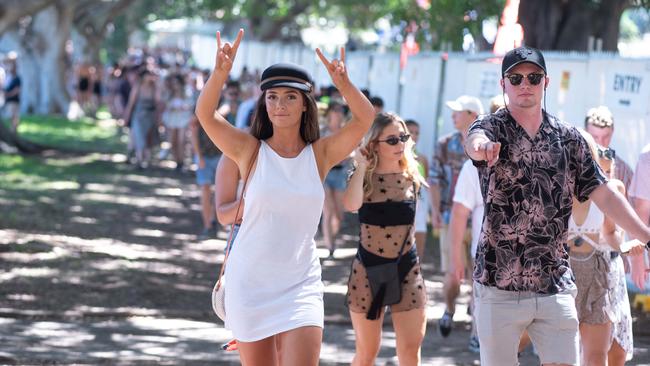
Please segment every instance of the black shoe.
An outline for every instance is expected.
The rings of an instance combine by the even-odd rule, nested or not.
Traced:
[[[444,337],[448,337],[452,330],[453,324],[453,314],[448,312],[449,311],[445,311],[443,315],[438,322],[438,330],[441,336]]]

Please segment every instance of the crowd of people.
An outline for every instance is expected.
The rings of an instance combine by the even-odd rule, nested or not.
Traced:
[[[544,365],[622,365],[633,357],[632,321],[625,274],[642,290],[647,278],[645,251],[650,242],[650,144],[642,151],[634,171],[610,146],[616,119],[605,106],[596,106],[585,113],[584,129],[572,127],[541,107],[549,80],[543,53],[530,47],[518,47],[503,56],[500,85],[504,94],[494,97],[487,112],[478,98],[466,94],[447,102],[455,131],[438,139],[433,156],[422,156],[415,147],[421,131],[418,122],[383,110],[383,101],[350,82],[343,48],[332,61],[316,50],[333,86],[316,89],[310,74],[298,65],[283,63],[271,65],[261,73],[244,69],[236,81],[230,73],[245,32],[240,31],[234,42],[223,42],[218,32],[215,69],[207,71],[188,66],[188,54],[177,51],[132,57],[106,70],[83,64],[77,68],[75,83],[77,103],[90,114],[103,102],[129,133],[127,161],[140,170],[147,170],[155,157],[173,160],[173,169],[184,174],[193,161],[201,204],[201,239],[214,238],[218,226],[234,225],[234,239],[227,266],[226,326],[232,330],[243,365],[317,365],[324,323],[322,272],[314,238],[320,232],[330,260],[335,260],[345,210],[358,214],[359,243],[351,265],[346,300],[355,334],[356,353],[352,365],[372,365],[379,351],[384,313],[391,311],[400,365],[418,365],[426,326],[427,291],[421,267],[430,226],[439,233],[439,272],[444,273],[444,312],[436,325],[443,338],[451,335],[461,282],[470,282],[472,327],[468,348],[480,354],[481,365],[516,365],[519,352],[531,345]],[[10,76],[5,88],[5,103],[16,103],[21,84],[8,60]]]

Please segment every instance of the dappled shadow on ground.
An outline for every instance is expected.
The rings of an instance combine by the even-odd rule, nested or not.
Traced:
[[[198,191],[192,174],[177,174],[168,169],[157,168],[141,171],[119,162],[121,158],[106,154],[74,155],[56,155],[43,157],[43,165],[22,183],[0,188],[0,345],[0,363],[143,364],[238,364],[236,354],[221,352],[217,347],[231,336],[210,309],[210,292],[219,272],[227,233],[221,229],[218,238],[199,242],[195,235],[201,228]],[[358,239],[356,216],[347,214],[335,259],[327,259],[327,250],[319,249],[323,271],[326,328],[321,356],[321,365],[349,364],[354,354],[354,335],[345,303],[348,275]],[[424,365],[475,365],[478,357],[467,350],[469,318],[466,314],[468,298],[465,286],[457,311],[455,331],[445,340],[436,334],[436,320],[442,313],[442,277],[436,270],[439,256],[430,236],[423,268],[429,296],[427,311],[429,323],[422,353]],[[388,315],[378,365],[395,364],[395,337]],[[535,364],[532,356],[521,364]]]

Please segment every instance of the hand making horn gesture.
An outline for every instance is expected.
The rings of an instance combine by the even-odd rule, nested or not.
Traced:
[[[347,70],[345,64],[345,51],[344,47],[340,47],[340,55],[341,59],[333,59],[332,61],[328,61],[319,48],[316,48],[316,52],[319,57],[326,68],[334,85],[340,90],[347,85],[351,83],[348,77]]]
[[[231,45],[230,41],[222,45],[221,35],[219,30],[216,35],[217,41],[217,50],[215,66],[215,71],[223,71],[229,73],[232,68],[240,43],[243,37],[244,31],[243,29],[240,29],[238,33],[235,42]]]

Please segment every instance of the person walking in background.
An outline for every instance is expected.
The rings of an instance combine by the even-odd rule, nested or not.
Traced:
[[[574,196],[581,202],[591,199],[605,215],[616,218],[618,224],[633,237],[650,243],[650,229],[641,222],[623,196],[610,185],[594,160],[587,144],[577,129],[559,120],[542,109],[542,98],[549,81],[543,56],[539,49],[520,47],[508,52],[503,58],[501,86],[508,97],[507,107],[478,119],[471,125],[465,145],[466,152],[478,167],[485,207],[485,215],[473,271],[476,323],[481,349],[481,365],[517,365],[517,348],[522,332],[527,329],[542,364],[578,365],[578,321],[574,299],[576,290],[564,243]],[[634,254],[643,251],[644,245],[638,244],[631,249]]]
[[[609,346],[621,349],[625,363],[625,349],[632,350],[631,323],[629,300],[615,296],[617,283],[625,283],[625,275],[615,270],[617,260],[621,261],[619,252],[624,233],[618,231],[612,219],[606,216],[590,200],[580,203],[574,197],[571,217],[569,218],[567,243],[570,257],[570,265],[575,278],[575,283],[577,287],[576,306],[579,324],[582,363],[586,365],[607,365]],[[583,136],[588,144],[593,158],[614,186],[624,195],[626,189],[621,181],[613,179],[614,162],[613,157],[606,148],[598,146],[591,135],[581,130]],[[620,332],[619,337],[612,338],[615,323],[620,323],[619,328],[628,326],[629,320],[629,328]],[[646,270],[642,266],[641,271]]]
[[[134,88],[130,93],[129,100],[125,113],[125,120],[130,121],[130,125],[133,141],[133,145],[138,169],[142,169],[148,166],[150,155],[150,149],[148,140],[150,135],[156,128],[161,98],[160,88],[157,85],[157,76],[151,71],[146,69],[140,72],[139,79]]]
[[[196,238],[200,240],[205,240],[216,235],[217,223],[215,216],[215,208],[212,194],[215,183],[215,178],[217,166],[222,153],[211,140],[195,116],[190,122],[192,147],[194,151],[194,160],[197,165],[196,176],[196,182],[199,186],[201,190],[200,200],[201,206],[201,213],[203,228]]]
[[[357,254],[353,262],[348,284],[347,301],[355,333],[356,352],[352,362],[353,366],[372,366],[380,349],[385,304],[389,305],[396,335],[397,355],[400,365],[419,365],[421,344],[424,337],[426,325],[426,290],[415,245],[414,230],[417,197],[420,187],[427,184],[418,171],[418,163],[413,154],[413,144],[405,124],[398,116],[390,113],[379,113],[376,118],[362,146],[355,154],[355,166],[343,198],[346,211],[359,211],[360,231],[360,241]],[[396,261],[399,274],[397,284],[401,294],[395,303],[386,303],[387,290],[383,291],[369,273],[374,267]],[[389,278],[392,273],[385,273]]]
[[[21,83],[21,79],[17,72],[17,58],[15,54],[11,54],[5,61],[7,73],[3,90],[4,94],[4,101],[5,103],[3,107],[4,111],[9,117],[11,121],[12,131],[17,135],[17,129],[20,122],[20,103]]]
[[[610,289],[611,306],[613,313],[611,328],[611,335],[608,339],[611,346],[607,355],[608,365],[613,366],[624,365],[627,360],[631,360],[633,356],[633,345],[632,318],[627,289],[624,258],[617,252],[612,250],[609,260],[610,273],[608,278],[611,280]],[[607,107],[602,106],[589,109],[585,118],[585,130],[597,145],[597,159],[600,165],[608,176],[623,183],[622,193],[626,195],[634,174],[630,167],[620,158],[610,146],[611,139],[614,131],[614,122],[613,115]],[[645,254],[634,256],[627,256],[632,279],[638,288],[643,289],[645,285]],[[590,141],[588,136],[585,140]]]
[[[436,146],[429,173],[429,177],[432,223],[433,229],[439,229],[440,263],[440,271],[445,274],[444,292],[446,308],[438,323],[438,330],[443,337],[447,337],[451,331],[453,326],[454,305],[458,290],[453,287],[453,280],[448,273],[449,257],[449,239],[447,233],[452,199],[456,182],[462,166],[467,159],[463,146],[467,130],[472,122],[483,113],[483,106],[478,98],[464,95],[452,101],[448,101],[446,105],[452,110],[452,119],[456,131],[439,139]],[[469,245],[469,239],[465,242]]]
[[[244,33],[240,30],[234,43],[222,43],[221,36],[217,31],[217,52],[214,70],[205,85],[197,102],[196,115],[212,141],[238,166],[241,177],[250,172],[250,182],[244,195],[246,201],[242,224],[228,260],[228,284],[225,297],[226,325],[237,340],[240,359],[243,365],[318,365],[324,322],[323,289],[320,264],[314,240],[324,203],[323,181],[329,170],[353,151],[370,126],[374,114],[371,104],[351,82],[346,71],[344,49],[341,49],[341,59],[327,60],[318,49],[316,51],[334,83],[350,106],[352,117],[347,125],[332,135],[320,139],[316,103],[311,93],[313,88],[311,76],[301,67],[291,64],[275,64],[264,70],[261,79],[262,94],[258,101],[250,134],[233,126],[220,113],[214,113]],[[280,341],[279,352],[275,346]]]
[[[424,262],[424,253],[426,244],[428,229],[428,225],[430,217],[430,207],[428,187],[422,186],[420,189],[421,194],[418,195],[418,203],[416,208],[415,229],[415,239],[418,256],[421,262]],[[426,181],[428,177],[428,168],[429,166],[427,158],[422,154],[418,153],[417,148],[417,144],[419,140],[420,132],[420,125],[414,120],[410,119],[405,121],[409,133],[413,142],[413,153],[418,163],[418,170],[420,174]]]
[[[346,187],[347,174],[349,169],[350,159],[346,158],[334,166],[327,175],[324,182],[325,198],[321,223],[321,229],[326,247],[329,251],[329,258],[333,258],[336,247],[336,241],[343,219],[343,208],[342,199],[343,193]],[[337,101],[331,100],[325,113],[326,127],[321,136],[328,136],[341,130],[346,122],[346,112],[343,104]]]
[[[469,159],[464,163],[457,180],[452,206],[448,232],[451,264],[449,270],[450,275],[449,280],[445,283],[447,292],[451,300],[447,305],[452,314],[455,310],[455,301],[460,291],[460,283],[466,277],[465,272],[472,269],[477,248],[484,212],[484,206],[477,169]],[[481,348],[476,330],[476,323],[473,317],[469,345],[469,350],[477,354]],[[470,250],[468,255],[466,242],[467,230],[467,224],[471,219],[471,241]],[[470,303],[470,308],[473,308],[473,297]],[[471,282],[471,275],[467,278]]]
[[[192,101],[186,96],[185,81],[184,75],[178,74],[173,74],[168,77],[169,83],[169,89],[165,103],[164,111],[162,115],[162,119],[167,131],[167,135],[170,141],[172,154],[176,165],[176,171],[180,172],[183,169],[185,156],[185,142],[186,128],[188,124],[193,117],[192,109],[193,105]]]
[[[585,119],[585,129],[594,139],[597,144],[605,148],[610,148],[611,141],[614,133],[614,119],[610,110],[605,106],[598,106],[588,110]],[[618,180],[623,181],[626,191],[629,190],[632,178],[633,172],[631,168],[620,156],[615,156],[615,170],[614,175]]]

